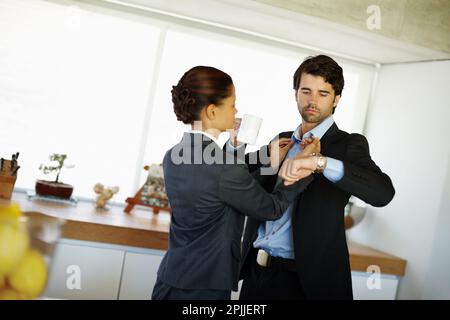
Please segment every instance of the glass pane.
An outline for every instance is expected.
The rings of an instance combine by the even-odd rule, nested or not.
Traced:
[[[250,113],[264,118],[256,146],[251,146],[246,150],[255,150],[272,139],[278,132],[293,130],[300,124],[301,119],[297,109],[293,87],[293,74],[304,58],[311,54],[278,49],[268,46],[206,32],[175,31],[171,30],[167,35],[154,104],[149,137],[145,158],[146,163],[161,162],[166,151],[180,140],[183,132],[190,128],[175,119],[170,91],[172,86],[176,84],[185,71],[196,65],[207,65],[216,67],[228,73],[233,79],[236,89],[238,115]],[[364,80],[368,81],[365,85],[369,91],[372,72],[368,67],[362,68],[339,61],[345,72],[346,83],[343,97],[335,115],[340,127],[354,132],[359,126],[353,113],[365,112],[365,105],[369,92],[359,95],[360,74],[364,75]],[[223,143],[227,138],[227,134],[223,134],[220,139]],[[363,105],[362,109],[358,111],[359,105]]]
[[[122,189],[115,199],[120,200],[134,193],[133,182],[143,127],[143,116],[147,106],[156,48],[160,29],[127,19],[84,10],[76,6],[67,6],[44,1],[30,0],[1,0],[0,5],[0,143],[1,157],[9,158],[13,152],[20,151],[17,187],[34,188],[35,180],[39,178],[50,180],[55,177],[43,175],[38,169],[40,163],[48,163],[48,156],[52,153],[68,153],[68,163],[76,164],[74,169],[63,169],[60,180],[75,186],[74,196],[94,197],[93,186],[98,182],[108,185],[118,185]]]

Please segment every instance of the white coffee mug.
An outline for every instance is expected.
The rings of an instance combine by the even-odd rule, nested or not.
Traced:
[[[248,144],[255,145],[256,143],[259,132],[263,119],[253,115],[248,114],[244,114],[240,126],[237,137],[237,141]]]

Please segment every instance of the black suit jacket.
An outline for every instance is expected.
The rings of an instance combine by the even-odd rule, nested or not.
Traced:
[[[379,207],[387,205],[394,196],[395,191],[390,178],[382,172],[370,157],[368,142],[365,137],[359,134],[349,134],[339,129],[334,123],[321,139],[321,153],[326,156],[341,160],[344,165],[344,177],[336,183],[331,182],[321,174],[314,174],[314,180],[303,193],[299,194],[295,201],[292,216],[293,238],[295,259],[299,277],[307,298],[312,299],[352,299],[351,273],[344,224],[344,209],[351,195],[354,195],[372,206]],[[257,236],[257,230],[261,222],[249,217],[247,223],[243,243],[243,260],[241,272],[241,278],[245,279],[248,274],[250,265],[256,258],[256,251],[253,247],[253,243]],[[271,190],[277,180],[273,178],[264,184],[265,190]],[[278,135],[282,137],[291,137],[293,132],[285,132]]]
[[[232,155],[226,153],[211,140],[202,134],[185,133],[181,142],[166,153],[163,162],[163,166],[166,190],[172,210],[169,240],[169,247],[159,267],[158,278],[165,283],[176,288],[187,289],[237,290],[239,267],[241,256],[241,241],[244,225],[244,215],[251,216],[255,221],[272,220],[279,218],[297,196],[313,179],[312,175],[289,187],[281,186],[269,194],[261,185],[268,183],[267,176],[261,176],[256,169],[251,175],[245,162],[239,161]],[[210,155],[210,159],[202,163],[202,154]],[[213,157],[215,163],[210,162]]]

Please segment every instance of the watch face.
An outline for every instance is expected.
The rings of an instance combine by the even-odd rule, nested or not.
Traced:
[[[321,156],[321,158],[320,156],[318,160],[318,164],[317,166],[319,170],[323,171],[325,166],[325,158]]]

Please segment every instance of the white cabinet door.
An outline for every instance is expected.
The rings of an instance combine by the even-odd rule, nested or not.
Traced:
[[[56,247],[51,269],[49,275],[49,281],[44,296],[50,298],[73,299],[117,299],[124,255],[123,251],[85,246],[71,245],[59,243]]]
[[[379,277],[373,278],[366,274],[361,272],[352,272],[352,281],[354,300],[395,300],[396,298],[397,289],[399,280],[398,277],[390,275],[380,275]]]
[[[163,252],[160,254],[145,254],[126,252],[121,284],[119,298],[124,300],[128,299],[145,300],[151,299],[152,290],[156,281],[158,268],[163,257]]]

